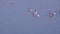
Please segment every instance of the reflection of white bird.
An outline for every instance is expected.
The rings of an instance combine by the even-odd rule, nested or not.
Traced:
[[[40,16],[38,11],[36,11],[36,13],[35,11],[33,15],[37,17],[39,17]]]

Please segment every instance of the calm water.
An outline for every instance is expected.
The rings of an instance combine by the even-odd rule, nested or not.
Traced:
[[[0,34],[60,34],[60,15],[57,14],[57,15],[52,18],[49,18],[49,14],[48,16],[49,11],[57,10],[55,11],[59,12],[58,11],[60,8],[60,0],[0,0]],[[35,18],[31,13],[29,13],[25,10],[23,9],[28,9],[29,8],[34,8],[38,10],[40,14],[40,17],[39,18]],[[41,7],[42,4],[44,4],[44,8]]]

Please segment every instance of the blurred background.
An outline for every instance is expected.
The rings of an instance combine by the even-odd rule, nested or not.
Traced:
[[[58,14],[57,15],[52,17],[53,18],[49,18],[49,11],[52,11],[57,10],[55,11],[59,12],[60,8],[60,0],[0,0],[0,34],[60,34],[60,15]],[[38,10],[40,14],[40,17],[39,18],[35,18],[30,12],[29,14],[27,10],[24,10],[29,8],[33,8]]]

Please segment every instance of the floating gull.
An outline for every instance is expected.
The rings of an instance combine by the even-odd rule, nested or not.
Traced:
[[[50,18],[57,14],[55,10],[54,12],[50,12],[49,15]]]
[[[40,16],[38,11],[36,11],[36,13],[35,11],[33,15],[37,17],[39,17]]]
[[[34,11],[33,10],[33,8],[26,9],[30,12]]]

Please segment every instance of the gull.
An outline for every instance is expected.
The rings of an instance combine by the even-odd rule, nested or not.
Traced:
[[[34,11],[33,10],[33,8],[26,9],[30,12]]]
[[[49,15],[50,18],[57,14],[55,10],[54,12],[50,12]]]
[[[35,11],[33,14],[34,16],[39,17],[40,16],[38,11]]]
[[[58,14],[55,12],[57,11],[53,12],[54,15]]]

